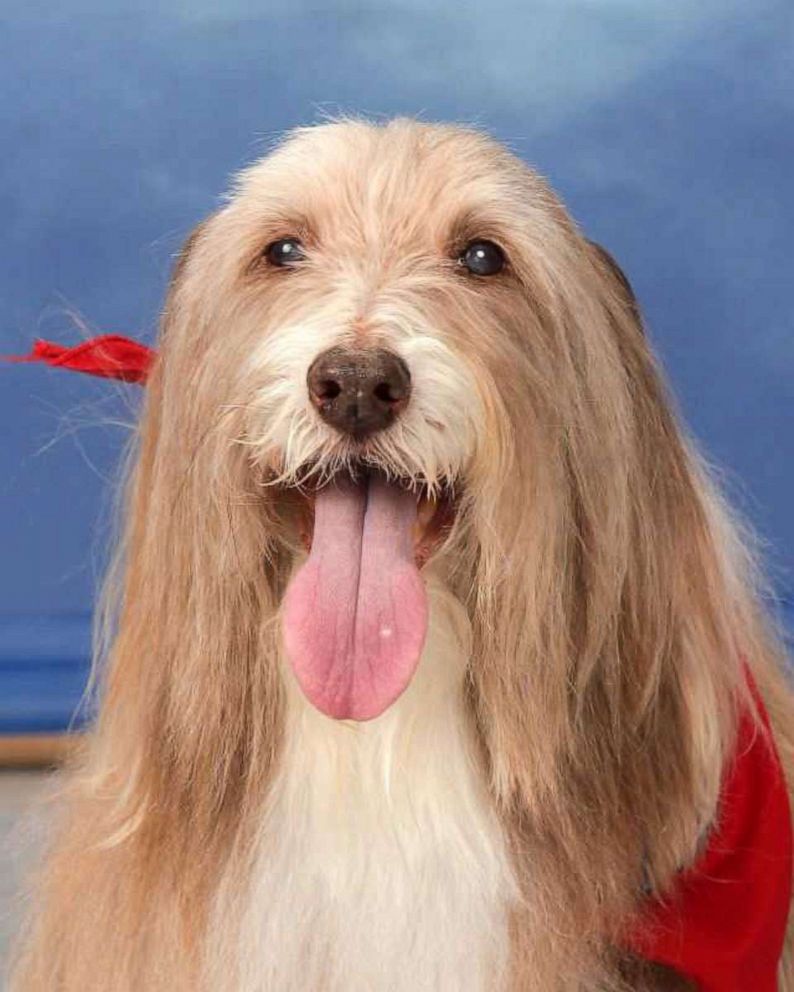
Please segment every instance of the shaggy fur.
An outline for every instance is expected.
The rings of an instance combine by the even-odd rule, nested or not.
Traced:
[[[345,120],[298,131],[238,178],[227,202],[192,235],[177,267],[163,320],[158,361],[148,386],[126,500],[124,537],[107,586],[98,658],[103,699],[96,729],[68,777],[57,836],[42,872],[13,987],[18,992],[416,992],[579,992],[686,988],[677,977],[629,959],[617,949],[617,929],[638,904],[644,879],[663,892],[679,865],[690,863],[713,814],[743,692],[740,654],[747,658],[768,707],[786,770],[792,772],[794,703],[782,676],[783,650],[761,608],[758,571],[737,526],[674,414],[627,287],[612,261],[583,237],[545,182],[506,150],[474,130],[397,120],[385,125]],[[431,604],[430,634],[415,679],[397,703],[370,724],[335,723],[309,707],[282,658],[279,609],[286,583],[306,555],[300,540],[303,491],[361,455],[434,494],[454,493],[455,519],[424,568]],[[306,371],[320,350],[338,344],[387,346],[405,358],[413,378],[412,402],[394,426],[359,445],[331,432],[307,402]],[[455,262],[463,246],[483,237],[502,245],[510,265],[494,278],[474,278]],[[267,267],[262,248],[286,235],[302,238],[309,257],[290,271]],[[794,990],[789,960],[782,965],[781,990]]]

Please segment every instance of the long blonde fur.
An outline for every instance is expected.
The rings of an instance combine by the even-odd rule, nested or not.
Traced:
[[[124,511],[125,530],[104,597],[107,649],[98,651],[102,700],[96,730],[67,777],[57,835],[42,872],[13,987],[18,992],[401,989],[590,990],[621,987],[617,934],[647,881],[663,892],[678,866],[689,863],[714,811],[743,693],[742,658],[750,665],[768,708],[789,779],[794,765],[794,709],[780,642],[761,605],[763,589],[755,556],[677,417],[625,287],[575,226],[544,180],[476,130],[399,120],[383,125],[346,120],[298,131],[239,178],[227,202],[195,232],[177,268],[164,315],[157,363],[147,389]],[[406,357],[418,382],[406,418],[372,442],[370,457],[430,488],[458,486],[457,514],[450,535],[431,563],[431,634],[415,686],[372,727],[332,726],[305,707],[280,657],[279,603],[302,552],[290,522],[290,489],[332,472],[356,453],[315,417],[305,398],[306,365],[322,347],[353,341],[386,344]],[[409,890],[411,873],[386,875],[372,847],[358,853],[377,885],[394,886],[396,912],[436,928],[463,925],[468,948],[490,927],[497,935],[476,960],[431,950],[442,934],[411,935],[416,954],[402,979],[374,972],[357,977],[348,953],[375,968],[357,933],[331,934],[334,904],[290,877],[290,857],[312,858],[324,836],[300,825],[330,805],[340,820],[333,857],[361,842],[344,813],[367,818],[361,775],[369,782],[377,833],[433,877],[416,825],[445,858],[424,911]],[[453,259],[475,237],[503,245],[511,270],[497,280],[466,278]],[[267,905],[316,935],[301,980],[272,946],[288,938],[267,920]],[[288,234],[302,237],[310,254],[301,272],[267,272],[260,259],[264,245]],[[371,916],[383,915],[366,876],[351,868],[338,884],[359,884]],[[455,744],[444,767],[422,759],[446,733]],[[308,751],[319,747],[333,768],[322,778]],[[788,957],[781,970],[781,990],[794,990]],[[482,880],[481,900],[456,865]],[[401,958],[386,940],[383,961]],[[255,947],[266,931],[270,950]]]

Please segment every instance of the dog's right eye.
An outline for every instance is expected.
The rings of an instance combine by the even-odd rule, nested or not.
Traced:
[[[501,248],[493,242],[486,240],[479,240],[471,243],[462,251],[459,257],[459,263],[465,267],[471,274],[479,276],[490,276],[501,272],[505,265],[505,257]]]
[[[274,266],[285,267],[290,266],[306,258],[301,240],[294,238],[284,238],[273,242],[266,248],[263,254],[267,261]]]

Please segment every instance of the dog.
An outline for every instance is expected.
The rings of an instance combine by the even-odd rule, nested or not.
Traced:
[[[57,828],[40,874],[12,985],[19,992],[517,992],[715,988],[628,935],[648,906],[663,906],[721,828],[722,788],[735,762],[750,752],[793,781],[794,707],[782,644],[762,606],[763,580],[750,544],[680,423],[647,339],[632,287],[610,254],[584,237],[544,179],[478,129],[397,119],[381,124],[347,117],[296,131],[236,179],[227,201],[191,234],[175,267],[133,450],[119,548],[103,592],[96,660],[102,700],[94,729],[66,776]],[[780,989],[794,990],[787,922],[791,869],[781,842],[775,960]],[[716,918],[717,947],[735,943]]]

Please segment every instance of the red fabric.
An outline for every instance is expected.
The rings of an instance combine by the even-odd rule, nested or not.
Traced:
[[[119,335],[104,335],[84,341],[76,346],[69,348],[40,339],[36,341],[30,354],[23,356],[8,356],[7,360],[18,362],[40,362],[98,376],[143,384],[146,380],[156,355],[155,351],[140,343]]]
[[[699,862],[681,874],[669,899],[649,905],[630,941],[631,948],[646,959],[668,965],[697,983],[702,992],[777,992],[777,974],[792,893],[792,826],[786,785],[765,710],[757,692],[753,689],[764,727],[759,727],[748,713],[741,719],[735,757],[724,781],[717,821]]]

